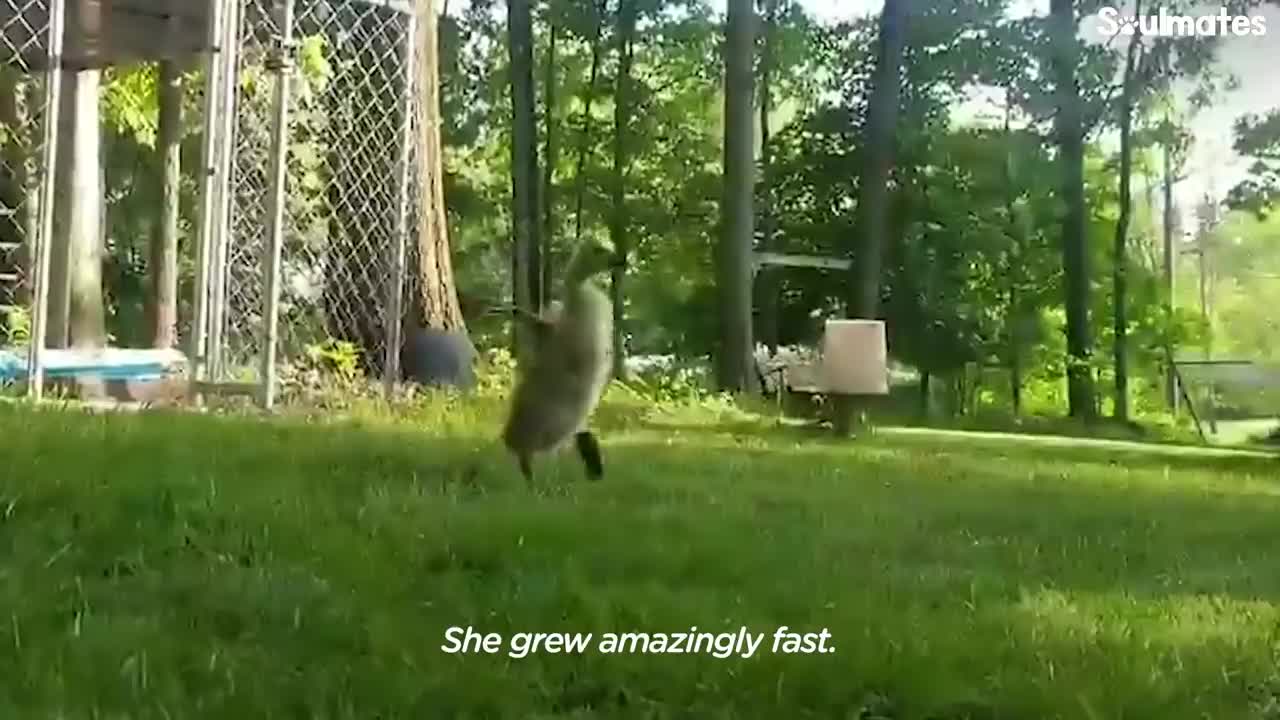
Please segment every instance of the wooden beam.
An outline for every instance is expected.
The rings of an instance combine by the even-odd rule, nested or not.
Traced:
[[[66,0],[65,38],[61,61],[67,70],[98,69],[141,61],[166,59],[189,60],[207,49],[212,0]],[[43,47],[43,30],[35,31],[30,28],[46,28],[49,20],[48,9],[39,3],[29,3],[18,13],[0,1],[0,22],[8,46],[25,48],[22,58],[26,71],[43,70],[47,59]],[[0,62],[12,62],[10,58],[0,56]]]

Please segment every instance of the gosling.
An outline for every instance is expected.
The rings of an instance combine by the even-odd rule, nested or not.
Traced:
[[[545,316],[522,316],[533,328],[534,346],[527,359],[527,368],[522,362],[503,434],[503,443],[516,457],[522,474],[529,484],[533,483],[532,461],[536,454],[553,452],[563,446],[572,436],[589,478],[596,481],[604,476],[603,461],[598,441],[587,425],[610,375],[612,358],[612,304],[608,297],[594,282],[595,277],[608,271],[614,258],[614,248],[606,240],[587,240],[577,248],[565,271],[563,301],[554,305]]]

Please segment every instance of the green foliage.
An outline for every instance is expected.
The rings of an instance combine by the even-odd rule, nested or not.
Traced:
[[[322,342],[310,345],[306,348],[305,359],[316,369],[326,373],[331,373],[341,380],[346,381],[353,381],[358,377],[360,370],[359,348],[353,342],[332,339],[328,339]]]
[[[1263,116],[1251,115],[1240,118],[1235,125],[1236,137],[1234,147],[1237,152],[1254,160],[1250,168],[1250,176],[1232,189],[1228,197],[1228,203],[1231,207],[1250,211],[1260,217],[1265,218],[1276,202],[1280,200],[1280,110],[1274,110]]]
[[[484,352],[476,372],[476,394],[482,397],[503,397],[512,390],[517,370],[517,363],[515,357],[507,347],[497,347]]]
[[[1051,106],[1043,70],[1045,43],[1043,19],[1006,20],[1001,2],[946,2],[917,9],[908,46],[889,254],[884,288],[893,356],[941,378],[972,365],[1019,366],[1025,382],[1053,386],[1066,368],[1063,360],[1058,202],[1043,121],[1008,132],[998,128],[958,124],[948,110],[973,79],[1009,90],[1010,114],[1020,121]],[[713,350],[716,322],[713,258],[719,190],[720,79],[704,61],[717,50],[719,27],[704,7],[659,3],[641,8],[642,40],[635,49],[638,109],[631,121],[626,202],[635,251],[628,272],[626,305],[631,352],[698,357]],[[829,28],[813,21],[796,2],[781,2],[773,31],[771,208],[775,211],[777,251],[839,256],[849,249],[859,163],[857,141],[875,35],[870,20]],[[466,119],[445,135],[451,144],[449,200],[459,275],[470,324],[487,337],[506,342],[483,310],[508,292],[506,242],[509,193],[503,34],[492,13],[481,9],[450,20],[446,40],[445,104]],[[551,119],[566,149],[588,139],[584,233],[605,232],[613,60],[610,22],[604,23],[604,58],[590,117],[582,118],[591,55],[592,5],[553,3],[549,8],[561,30],[556,78],[559,101]],[[1136,372],[1158,376],[1162,347],[1184,343],[1193,332],[1185,315],[1167,316],[1151,255],[1156,221],[1150,209],[1136,209],[1134,251],[1145,255],[1131,274],[1130,312]],[[779,322],[782,344],[817,342],[823,318],[840,314],[848,278],[834,272],[791,270],[780,272]],[[1095,148],[1090,160],[1088,234],[1094,278],[1109,278],[1114,217],[1114,170]],[[1160,43],[1149,52],[1150,99],[1173,78],[1205,72],[1212,44]],[[1081,74],[1088,115],[1095,126],[1110,119],[1108,84],[1117,66],[1115,53],[1096,47],[1087,52]],[[560,152],[554,195],[557,239],[571,234],[577,156]],[[1094,293],[1095,375],[1109,368],[1110,291]],[[1151,172],[1139,145],[1139,171]],[[666,373],[655,381],[662,387],[677,380]],[[545,47],[545,17],[537,41]]]
[[[154,62],[108,71],[105,77],[101,100],[102,111],[109,129],[145,148],[154,149],[157,137],[158,91],[158,71]]]
[[[381,397],[383,392],[380,378],[367,378],[362,369],[361,349],[353,342],[330,338],[321,341],[304,345],[303,352],[279,369],[282,402],[305,408],[324,411],[346,411]]]
[[[26,345],[30,342],[31,314],[23,307],[11,307],[6,312],[3,325],[4,341],[1,345],[9,347]]]

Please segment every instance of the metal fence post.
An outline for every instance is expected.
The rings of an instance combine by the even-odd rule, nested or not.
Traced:
[[[279,330],[279,304],[286,193],[289,128],[290,85],[293,65],[293,0],[282,0],[280,32],[269,66],[276,78],[274,98],[270,171],[268,247],[263,259],[263,268],[265,292],[263,305],[264,341],[261,372],[262,377],[261,406],[269,411],[274,405],[277,386],[276,361]]]
[[[216,381],[224,380],[224,329],[226,325],[227,245],[231,239],[230,214],[235,191],[232,160],[234,152],[237,109],[237,85],[242,9],[243,0],[228,0],[229,6],[222,33],[224,47],[222,72],[218,92],[222,102],[219,121],[221,140],[219,153],[216,159],[218,173],[222,179],[214,208],[214,222],[212,226],[210,292],[208,351],[210,377]]]
[[[42,157],[43,173],[39,197],[39,224],[35,244],[37,249],[36,274],[32,295],[32,313],[29,346],[27,395],[31,400],[42,399],[44,379],[44,355],[48,308],[47,300],[50,271],[52,234],[56,190],[57,142],[59,119],[65,16],[65,0],[50,0],[48,34],[46,53],[45,106]]]
[[[195,248],[196,277],[193,301],[193,317],[189,351],[192,379],[198,381],[208,379],[209,294],[211,275],[212,247],[216,234],[215,226],[218,197],[226,192],[227,177],[218,170],[217,161],[221,146],[227,140],[220,132],[221,113],[226,111],[220,103],[220,92],[227,48],[223,27],[224,10],[228,0],[216,0],[212,3],[209,33],[209,50],[206,54],[206,66],[203,133],[200,186],[200,219]]]
[[[406,13],[405,50],[404,54],[402,106],[403,110],[401,144],[398,161],[399,171],[397,190],[398,203],[395,230],[393,261],[388,282],[388,303],[386,319],[387,346],[384,367],[384,382],[387,399],[391,400],[401,373],[400,353],[403,337],[404,297],[410,197],[411,163],[413,159],[411,152],[415,122],[415,92],[420,81],[414,64],[417,36],[418,12]],[[434,3],[427,3],[422,12],[434,12]]]

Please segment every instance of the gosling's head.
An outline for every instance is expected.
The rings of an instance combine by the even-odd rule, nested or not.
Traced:
[[[615,259],[615,246],[605,238],[589,238],[581,243],[575,251],[566,271],[566,281],[570,284],[575,284],[583,282],[594,276],[609,271]]]

